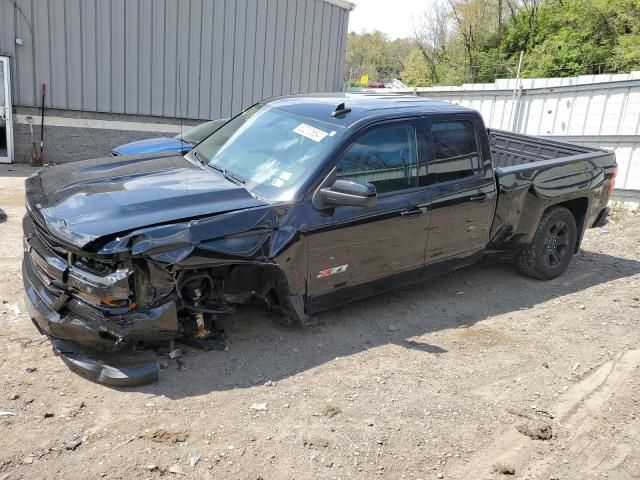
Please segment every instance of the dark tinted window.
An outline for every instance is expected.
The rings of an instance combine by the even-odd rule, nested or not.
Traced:
[[[415,181],[417,160],[415,127],[411,125],[389,125],[376,128],[363,135],[351,145],[337,165],[337,173],[339,178],[346,178],[369,182],[375,185],[378,193],[384,193],[414,187]]]
[[[472,176],[480,169],[480,165],[476,138],[473,125],[470,121],[459,120],[455,121],[435,122],[431,125],[433,159],[428,164],[429,181],[444,182]]]

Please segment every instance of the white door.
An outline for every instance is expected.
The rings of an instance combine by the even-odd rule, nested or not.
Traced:
[[[9,68],[10,63],[9,58],[0,56],[0,163],[13,163],[13,157],[12,107],[11,98],[10,73]]]

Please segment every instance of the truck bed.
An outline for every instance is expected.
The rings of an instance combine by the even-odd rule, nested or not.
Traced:
[[[498,198],[492,230],[492,246],[499,249],[508,245],[529,243],[544,211],[552,205],[560,205],[570,209],[576,215],[580,239],[585,228],[594,225],[602,215],[606,215],[606,209],[616,165],[615,154],[611,151],[545,139],[537,137],[490,129],[488,135],[498,190]]]
[[[544,160],[561,159],[565,160],[576,155],[591,154],[600,155],[607,152],[603,150],[527,135],[513,133],[505,131],[489,129],[488,134],[494,167],[509,167],[527,164]]]

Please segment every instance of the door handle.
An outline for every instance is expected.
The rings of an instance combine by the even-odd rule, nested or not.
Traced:
[[[482,202],[486,200],[487,199],[487,195],[485,193],[481,193],[481,194],[474,196],[470,197],[469,200],[469,201],[474,202]]]
[[[403,217],[409,219],[414,218],[423,213],[423,210],[417,207],[413,208],[404,210],[399,214]]]

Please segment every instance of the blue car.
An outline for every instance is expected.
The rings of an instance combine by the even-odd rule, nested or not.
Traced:
[[[187,130],[182,135],[177,135],[171,138],[153,138],[124,144],[113,149],[111,153],[115,156],[150,153],[160,153],[169,155],[184,154],[191,150],[195,146],[228,121],[228,119],[220,119],[203,123]]]

